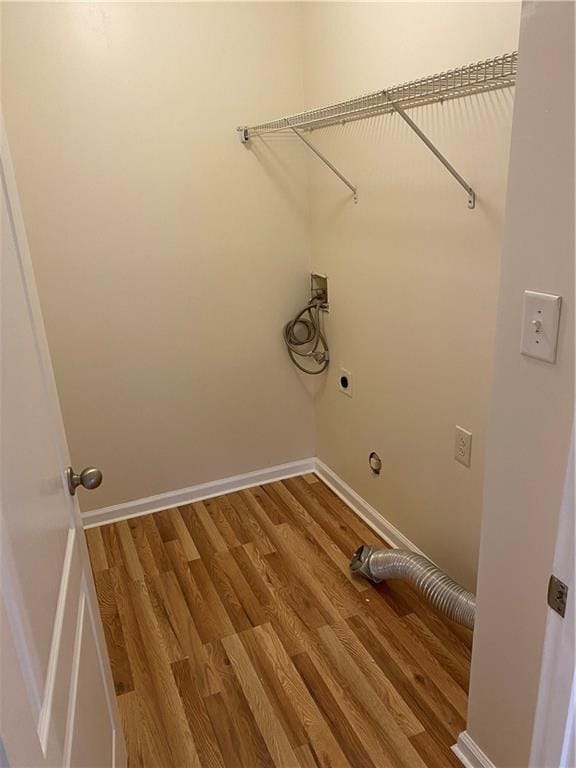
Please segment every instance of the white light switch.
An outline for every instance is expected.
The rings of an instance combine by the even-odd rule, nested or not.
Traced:
[[[530,291],[524,291],[521,347],[521,353],[525,355],[552,363],[556,361],[556,352],[559,322],[561,300],[560,296]]]

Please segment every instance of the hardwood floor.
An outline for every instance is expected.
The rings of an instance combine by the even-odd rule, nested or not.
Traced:
[[[449,749],[465,726],[471,633],[441,618],[400,582],[375,587],[348,574],[350,554],[360,543],[381,543],[376,535],[313,475],[266,485],[86,531],[118,701],[126,736],[130,767],[193,766],[200,768],[443,768],[460,765]]]

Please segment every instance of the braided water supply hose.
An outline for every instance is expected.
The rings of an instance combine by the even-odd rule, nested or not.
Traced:
[[[325,371],[329,364],[329,352],[327,340],[321,329],[320,311],[325,301],[322,297],[314,297],[294,318],[284,326],[283,337],[292,362],[303,372],[312,375],[318,375]],[[309,363],[307,367],[296,358],[301,358]]]
[[[409,583],[425,598],[449,618],[471,629],[474,628],[476,601],[475,595],[458,584],[425,557],[410,551],[395,549],[379,549],[372,545],[363,545],[354,553],[349,567],[353,573],[359,573],[375,583],[390,579],[398,579]]]

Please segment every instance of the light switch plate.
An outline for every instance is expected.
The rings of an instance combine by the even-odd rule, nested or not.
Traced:
[[[551,363],[556,362],[556,352],[560,312],[561,296],[529,291],[524,291],[521,344],[521,354]]]

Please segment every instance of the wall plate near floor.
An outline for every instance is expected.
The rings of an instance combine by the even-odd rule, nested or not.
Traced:
[[[338,374],[338,385],[341,392],[349,397],[352,397],[352,376],[351,372],[341,367]]]
[[[472,433],[457,425],[456,428],[455,441],[454,456],[455,460],[467,467],[470,467],[471,459]]]

